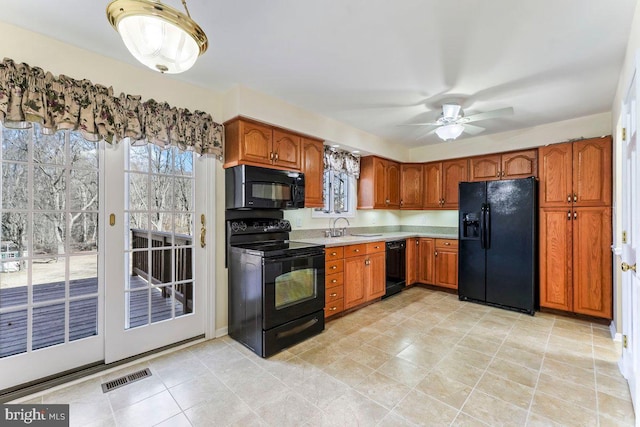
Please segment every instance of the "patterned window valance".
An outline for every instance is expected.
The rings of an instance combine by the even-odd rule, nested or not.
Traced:
[[[360,170],[360,157],[354,155],[348,152],[325,146],[324,155],[324,163],[325,169],[331,169],[336,171],[345,172],[349,175],[353,175],[358,179]]]
[[[0,65],[0,120],[6,127],[24,127],[35,121],[41,125],[44,133],[51,134],[64,129],[80,131],[87,140],[96,141],[103,139],[111,143],[129,137],[136,141],[150,142],[162,146],[176,145],[182,149],[194,151],[199,154],[223,155],[223,126],[213,121],[212,115],[199,111],[191,112],[187,109],[172,107],[166,103],[160,103],[151,99],[143,102],[140,96],[121,94],[114,97],[112,88],[94,84],[87,80],[76,80],[63,75],[55,76],[39,68],[17,63],[5,58]]]

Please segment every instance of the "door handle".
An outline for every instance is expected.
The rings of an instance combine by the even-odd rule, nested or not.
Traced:
[[[635,272],[637,272],[637,268],[635,263],[632,265],[627,264],[629,263],[623,262],[621,264],[621,268],[623,272],[625,272],[629,270],[631,270]]]
[[[202,214],[201,217],[201,223],[200,238],[200,242],[201,248],[205,248],[206,246],[206,219],[204,214]]]

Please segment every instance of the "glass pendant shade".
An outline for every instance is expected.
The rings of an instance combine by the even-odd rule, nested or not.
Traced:
[[[458,124],[454,123],[455,124],[451,124],[438,127],[435,132],[439,138],[445,141],[454,140],[460,136],[464,130],[464,126],[462,124]]]
[[[196,23],[187,16],[154,0],[114,0],[107,6],[107,16],[112,25],[119,33],[126,47],[135,58],[147,67],[163,73],[180,73],[186,71],[194,65],[197,59],[207,48],[207,37]]]

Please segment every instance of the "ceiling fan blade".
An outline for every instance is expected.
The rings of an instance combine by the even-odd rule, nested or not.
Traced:
[[[458,120],[458,123],[462,123],[464,124],[472,122],[484,120],[511,115],[515,112],[512,107],[505,107],[507,108],[498,109],[482,113],[474,114],[473,115],[464,117]]]
[[[433,122],[428,122],[430,123],[409,123],[399,124],[396,126],[438,126],[441,124]]]
[[[469,134],[472,135],[476,135],[485,131],[485,128],[465,123],[464,126],[464,132]]]

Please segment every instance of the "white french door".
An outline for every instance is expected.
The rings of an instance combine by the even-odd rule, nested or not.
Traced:
[[[152,144],[136,146],[126,142],[106,148],[106,206],[107,224],[105,261],[107,266],[105,295],[107,307],[105,329],[105,363],[109,363],[200,335],[205,333],[205,307],[204,303],[207,269],[206,226],[206,177],[207,159],[173,147],[162,149]]]
[[[79,133],[64,131],[44,136],[38,124],[26,129],[1,129],[0,167],[1,171],[0,204],[1,219],[0,272],[0,390],[9,388],[68,370],[101,361],[104,353],[103,326],[103,264],[101,246],[103,239],[99,218],[103,145],[84,140]]]
[[[636,267],[638,263],[640,232],[640,197],[638,193],[640,189],[640,159],[638,155],[638,116],[637,99],[638,101],[637,62],[636,70],[623,105],[623,117],[626,136],[622,142],[622,178],[621,182],[622,198],[622,228],[623,232],[622,251],[622,318],[623,348],[621,362],[621,370],[628,382],[636,415],[640,413],[640,278]],[[640,425],[640,417],[636,416],[636,425]]]

